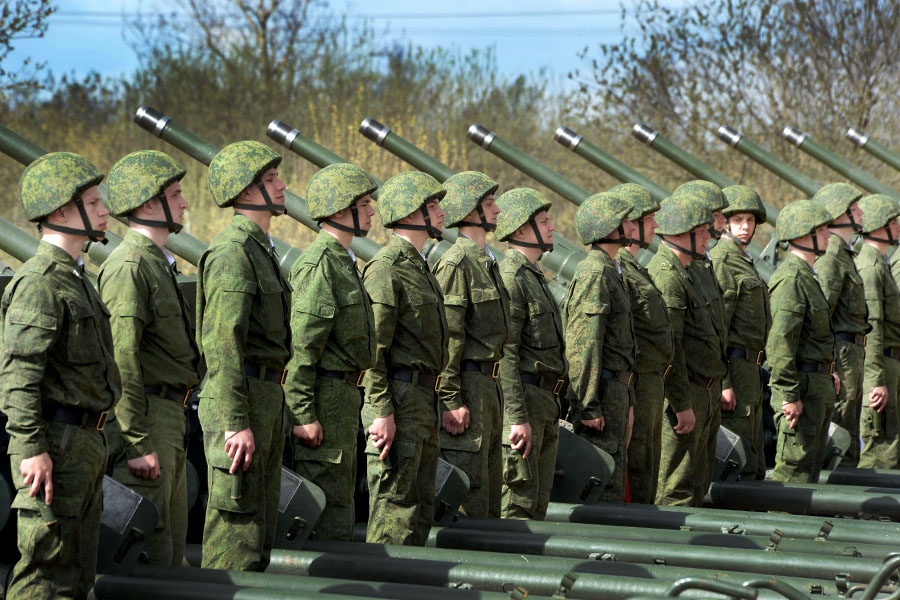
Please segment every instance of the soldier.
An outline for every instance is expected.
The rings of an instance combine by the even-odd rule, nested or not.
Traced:
[[[728,229],[710,253],[717,282],[723,291],[724,313],[724,327],[727,332],[727,346],[728,372],[722,383],[722,425],[739,436],[748,443],[750,450],[742,475],[744,479],[765,479],[762,416],[763,389],[760,377],[760,366],[763,362],[766,339],[771,322],[767,286],[756,270],[746,248],[752,239],[759,224],[766,222],[765,209],[757,193],[747,186],[735,185],[722,189],[729,205],[723,210]]]
[[[869,329],[863,282],[854,263],[854,252],[850,243],[853,232],[859,229],[862,214],[857,203],[863,193],[846,183],[833,183],[822,187],[812,199],[821,204],[833,219],[829,227],[831,235],[826,253],[815,261],[815,268],[819,284],[828,302],[835,339],[834,359],[836,371],[841,381],[841,389],[834,405],[825,407],[827,418],[849,431],[851,438],[851,445],[841,464],[855,466],[859,459],[859,425],[865,353],[865,336]]]
[[[634,233],[634,227],[628,216],[635,205],[624,197],[611,193],[599,193],[588,198],[579,208],[575,217],[575,227],[581,241],[592,248],[587,257],[580,262],[567,292],[562,311],[565,336],[566,357],[570,366],[570,377],[573,402],[570,409],[575,432],[612,456],[615,462],[613,477],[601,494],[600,501],[625,502],[627,428],[633,418],[629,388],[635,357],[635,345],[630,300],[622,283],[620,269],[614,258],[617,250],[630,244]]]
[[[217,235],[201,258],[198,268],[197,303],[198,345],[209,370],[202,390],[199,416],[204,432],[204,445],[208,466],[209,494],[203,540],[203,568],[263,571],[268,564],[276,530],[281,480],[282,450],[291,420],[287,417],[282,386],[285,365],[290,355],[289,286],[282,276],[268,230],[273,217],[284,214],[284,185],[276,172],[282,157],[260,142],[242,141],[225,146],[211,161],[208,174],[209,185],[217,206],[233,208],[235,213],[229,225]]]
[[[674,350],[672,366],[666,379],[664,412],[666,419],[662,431],[662,452],[656,501],[660,504],[683,505],[701,505],[710,484],[718,429],[721,380],[727,372],[714,304],[709,301],[697,270],[690,268],[691,263],[704,260],[706,247],[710,238],[709,225],[714,221],[708,203],[687,192],[675,193],[663,201],[657,215],[659,224],[657,230],[663,241],[647,268],[666,304],[673,330]]]
[[[567,370],[564,352],[563,328],[557,307],[538,262],[542,254],[553,249],[553,224],[548,213],[552,205],[542,194],[528,187],[506,191],[496,202],[502,211],[497,221],[496,239],[507,242],[510,248],[500,266],[500,273],[510,296],[510,331],[502,354],[500,375],[504,398],[503,437],[504,468],[502,499],[502,518],[543,519],[548,508],[555,470],[559,433],[559,397]],[[527,468],[516,468],[526,459]]]
[[[129,229],[122,242],[103,264],[98,279],[100,293],[109,310],[116,360],[122,379],[122,397],[116,408],[116,418],[124,445],[122,456],[114,456],[113,476],[153,502],[159,510],[159,521],[144,543],[150,564],[178,567],[182,564],[187,527],[186,450],[185,446],[186,412],[192,390],[198,386],[199,354],[195,344],[187,306],[177,283],[175,258],[163,247],[170,234],[179,232],[186,206],[179,183],[186,171],[173,158],[161,152],[148,150],[128,154],[111,168],[107,182],[107,203],[112,215],[129,218]]]
[[[405,172],[395,176],[383,185],[376,207],[383,225],[394,230],[391,240],[365,267],[363,281],[372,303],[375,321],[376,343],[375,365],[365,375],[366,396],[362,414],[368,437],[366,448],[370,502],[366,542],[424,546],[433,520],[440,421],[437,404],[440,374],[447,362],[448,330],[440,288],[428,267],[422,249],[429,238],[440,239],[444,215],[439,203],[447,192],[433,177],[421,172]]]
[[[628,486],[631,502],[653,504],[656,495],[662,440],[664,389],[664,380],[673,356],[673,333],[667,310],[661,294],[652,281],[648,272],[637,260],[637,254],[641,248],[648,248],[655,235],[657,224],[654,217],[660,206],[647,189],[638,185],[628,183],[613,187],[609,191],[629,199],[634,205],[629,217],[636,228],[636,236],[632,236],[632,244],[619,250],[616,257],[621,270],[622,282],[630,298],[636,349],[636,355],[631,388],[634,419],[627,457]]]
[[[684,183],[677,187],[675,192],[682,193],[689,193],[697,196],[703,199],[709,206],[712,213],[712,222],[709,227],[710,236],[712,240],[719,240],[727,228],[727,219],[724,214],[724,210],[727,206],[727,201],[722,194],[721,188],[710,181],[702,180],[693,180]]]
[[[442,414],[440,445],[443,458],[464,471],[469,478],[470,492],[460,509],[464,515],[475,518],[500,517],[502,477],[502,397],[498,377],[502,349],[508,333],[508,294],[503,284],[495,258],[486,245],[486,232],[495,230],[499,211],[493,198],[499,184],[482,173],[469,171],[455,174],[443,183],[448,192],[440,204],[445,213],[445,226],[458,227],[461,235],[435,266],[434,274],[442,291],[449,333],[448,362],[441,376],[439,391]]]
[[[818,283],[813,265],[816,257],[824,254],[829,241],[829,232],[825,227],[832,219],[820,204],[806,200],[791,202],[781,211],[776,227],[777,241],[789,243],[790,253],[773,275],[769,282],[772,323],[766,347],[767,362],[770,368],[771,404],[774,410],[778,437],[775,469],[772,478],[781,481],[816,482],[822,465],[829,422],[828,408],[832,405],[841,382],[834,370],[834,338],[827,301]]]
[[[6,288],[0,306],[3,328],[0,355],[0,395],[10,437],[9,458],[16,494],[11,507],[17,509],[17,545],[21,556],[14,568],[6,594],[10,598],[85,598],[94,582],[107,452],[102,430],[120,392],[119,375],[114,360],[107,310],[97,293],[86,280],[79,254],[84,241],[103,241],[107,212],[98,187],[104,175],[82,155],[61,152],[46,154],[24,169],[17,189],[27,220],[37,223],[42,236],[36,255],[23,264]]]
[[[363,373],[374,364],[375,344],[374,318],[369,300],[357,270],[356,258],[349,246],[355,236],[367,236],[374,213],[371,194],[379,187],[368,174],[356,165],[340,163],[321,168],[311,179],[305,191],[309,216],[318,221],[321,229],[315,241],[307,247],[291,269],[290,280],[293,287],[291,323],[293,352],[285,384],[285,397],[294,419],[293,433],[300,443],[294,450],[296,472],[319,486],[326,494],[326,506],[315,526],[316,539],[351,540],[355,514],[353,501],[356,479],[357,435],[362,398],[361,389]]]
[[[900,239],[900,226],[897,221],[900,210],[895,201],[888,196],[877,194],[864,197],[858,202],[863,213],[861,227],[864,243],[855,261],[864,284],[870,329],[865,346],[865,368],[860,426],[863,443],[859,461],[859,467],[893,469],[900,463],[900,417],[898,413],[898,393],[900,389],[900,301],[900,291],[890,272],[884,253]]]

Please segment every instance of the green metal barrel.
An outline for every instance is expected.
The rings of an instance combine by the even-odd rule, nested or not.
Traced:
[[[900,470],[892,469],[852,468],[843,469],[839,468],[832,471],[824,470],[820,472],[819,483],[824,484],[896,488],[900,491]]]
[[[37,251],[39,240],[21,229],[6,219],[0,216],[0,249],[12,256],[23,263],[34,255]]]
[[[845,137],[858,147],[863,149],[895,169],[900,170],[900,155],[873,139],[852,127],[846,132]]]
[[[723,124],[718,129],[717,134],[720,140],[739,151],[793,186],[802,191],[809,197],[813,196],[823,185],[794,168],[748,139],[736,130]]]

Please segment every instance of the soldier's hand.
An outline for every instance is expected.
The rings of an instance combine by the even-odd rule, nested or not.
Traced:
[[[385,460],[390,450],[395,436],[396,430],[394,415],[392,414],[386,417],[376,418],[370,426],[368,432],[373,445],[381,450],[379,457],[381,461]]]
[[[796,400],[798,401],[783,403],[782,406],[782,411],[785,417],[789,422],[789,429],[793,430],[795,427],[803,411],[803,405],[801,400]]]
[[[320,446],[323,440],[323,430],[320,423],[317,419],[315,422],[304,425],[297,425],[293,427],[293,435],[300,440],[303,445],[313,448]]]
[[[888,397],[888,392],[886,386],[876,386],[869,392],[870,406],[878,412],[882,412],[887,401]]]
[[[160,473],[160,466],[157,451],[141,457],[127,460],[129,470],[132,475],[146,479],[155,479],[159,477]]]
[[[511,447],[515,450],[522,450],[522,458],[527,458],[532,446],[532,431],[529,423],[517,425],[511,425],[508,438],[511,443]]]
[[[634,406],[629,407],[628,418],[627,422],[626,435],[626,448],[630,445],[631,437],[632,439],[634,420]]]
[[[253,434],[249,427],[237,432],[225,431],[225,450],[228,456],[234,459],[229,473],[234,475],[243,462],[242,470],[245,471],[249,468],[252,457],[255,451],[255,442]]]
[[[605,421],[603,417],[599,417],[601,418],[586,420],[581,420],[581,423],[586,427],[599,431],[603,431],[605,425]]]
[[[677,423],[673,428],[676,434],[687,434],[692,432],[696,423],[696,418],[691,407],[682,411],[676,412]]]
[[[839,376],[836,372],[832,374],[834,381],[834,385],[835,393],[837,396],[840,392],[841,386],[841,381]]]
[[[22,460],[20,464],[20,472],[23,478],[24,484],[32,486],[29,492],[29,497],[34,497],[38,495],[43,485],[45,505],[51,505],[53,495],[52,474],[53,463],[48,452],[47,452]]]
[[[720,402],[722,411],[734,411],[736,407],[736,396],[733,389],[734,388],[722,389],[721,399]]]
[[[443,412],[442,417],[442,424],[444,429],[449,433],[453,435],[463,434],[470,424],[470,410],[465,406],[461,406],[460,408]]]

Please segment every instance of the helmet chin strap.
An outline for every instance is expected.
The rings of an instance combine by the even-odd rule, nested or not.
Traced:
[[[74,202],[78,209],[85,229],[80,229],[67,227],[50,223],[45,220],[39,223],[39,230],[41,227],[62,233],[88,237],[90,241],[107,244],[108,242],[103,231],[93,229],[82,200],[79,196]]]
[[[362,230],[359,221],[359,213],[357,203],[355,200],[348,208],[350,209],[353,222],[353,227],[349,227],[345,225],[336,222],[329,217],[327,217],[321,221],[339,230],[351,233],[357,237],[366,237],[368,233],[368,230]]]
[[[481,227],[487,232],[491,232],[496,230],[496,224],[492,224],[488,222],[482,208],[481,202],[480,200],[476,208],[480,219],[480,223],[476,223],[469,221],[462,221],[456,224],[457,228],[468,227]]]
[[[242,203],[234,202],[232,206],[239,209],[254,211],[269,211],[272,215],[277,216],[288,213],[284,204],[275,204],[268,194],[264,184],[261,179],[257,179],[253,182],[259,190],[265,203],[264,205]]]
[[[624,229],[623,225],[620,224],[617,229],[619,236],[618,238],[605,238],[596,241],[591,245],[595,247],[598,244],[617,244],[623,246],[623,247],[631,245],[635,240],[625,235]]]
[[[855,232],[861,233],[862,228],[860,223],[857,223],[853,216],[851,209],[850,210],[849,206],[845,213],[849,219],[849,223],[842,223],[838,224],[834,223],[828,225],[828,229],[838,229],[851,228]]]
[[[694,230],[690,231],[691,248],[689,250],[663,237],[663,242],[667,245],[689,255],[693,259],[702,260],[706,260],[706,255],[697,252],[696,245],[696,234]]]
[[[709,233],[712,239],[716,239],[716,240],[720,239],[723,234],[723,232],[715,228],[712,222],[708,227]]]
[[[395,229],[401,229],[421,231],[427,232],[430,238],[440,241],[442,240],[442,231],[432,225],[426,204],[427,203],[423,203],[420,208],[424,219],[424,225],[412,224],[396,224],[392,227]]]
[[[507,243],[510,245],[531,248],[536,248],[546,252],[553,251],[553,243],[544,241],[536,224],[533,218],[529,222],[534,233],[537,243],[527,242],[519,240],[514,240],[510,238]]]
[[[132,215],[128,215],[129,222],[137,223],[148,227],[159,228],[165,228],[171,233],[177,234],[183,229],[183,225],[175,222],[172,218],[170,207],[168,199],[163,192],[156,197],[160,202],[164,213],[165,221],[160,221],[140,218]]]
[[[802,246],[798,244],[793,240],[788,241],[789,245],[801,250],[804,251],[813,253],[816,256],[822,256],[826,254],[826,249],[820,249],[818,245],[817,236],[813,231],[811,236],[812,240],[812,248],[806,246]]]
[[[863,238],[874,241],[879,242],[887,243],[890,245],[897,245],[900,240],[896,240],[892,234],[889,225],[887,225],[884,227],[887,237],[887,239],[874,236],[868,233],[862,233]]]
[[[632,238],[632,243],[637,243],[639,247],[646,249],[650,247],[650,243],[645,240],[644,229],[644,218],[646,217],[642,217],[636,221],[638,230],[638,238]]]
[[[757,228],[755,224],[751,232],[749,240],[746,242],[741,241],[738,237],[733,234],[730,228],[730,219],[728,219],[728,227],[723,235],[727,237],[740,246],[744,247],[748,245],[754,236]]]

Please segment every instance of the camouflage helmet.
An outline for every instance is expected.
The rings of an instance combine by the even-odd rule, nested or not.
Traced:
[[[708,203],[698,198],[695,194],[688,192],[681,192],[677,191],[662,202],[655,218],[658,224],[656,232],[661,235],[677,235],[689,232],[702,225],[710,225],[713,221],[712,213]]]
[[[325,167],[316,172],[310,180],[306,189],[306,198],[308,214],[314,220],[322,220],[348,207],[361,198],[378,190],[378,185],[368,173],[358,166],[350,163],[336,163]]]
[[[387,181],[381,188],[377,204],[377,212],[384,227],[393,227],[399,221],[423,207],[427,203],[435,199],[440,200],[445,196],[446,191],[436,179],[426,173],[418,171],[408,171],[396,175]]]
[[[173,158],[167,154],[156,150],[144,150],[131,153],[119,160],[109,171],[106,186],[106,204],[113,216],[124,216],[151,199],[164,193],[165,188],[184,177],[186,173],[185,169]]]
[[[861,230],[863,234],[867,234],[886,226],[892,219],[896,219],[900,214],[900,207],[894,199],[889,196],[882,194],[873,194],[864,197],[859,200],[859,205],[863,212]]]
[[[231,206],[242,191],[255,182],[270,168],[277,168],[282,159],[281,155],[259,141],[239,141],[230,144],[217,153],[210,163],[208,171],[208,183],[216,204],[221,207]]]
[[[836,220],[849,211],[852,204],[862,198],[863,194],[859,189],[852,185],[846,183],[839,182],[828,184],[819,189],[811,199],[817,202],[826,209],[830,216],[832,221]]]
[[[590,244],[603,240],[613,232],[619,229],[622,240],[627,244],[631,243],[630,239],[625,236],[621,224],[633,209],[634,204],[622,195],[610,192],[602,192],[591,196],[582,203],[576,212],[574,224],[579,237],[584,244]]]
[[[79,197],[85,190],[100,183],[104,177],[103,173],[94,165],[81,155],[67,152],[56,152],[43,155],[26,167],[20,178],[18,186],[18,194],[27,219],[32,222],[39,221],[67,203]]]
[[[831,222],[832,218],[826,209],[818,202],[811,200],[799,200],[790,203],[780,211],[776,226],[776,238],[783,242],[794,240],[814,232],[819,228]]]
[[[467,215],[480,206],[481,201],[487,196],[496,192],[499,186],[497,182],[483,173],[475,171],[465,171],[456,174],[447,179],[444,183],[447,193],[441,203],[441,207],[445,213],[445,225],[452,227],[463,221]]]
[[[507,191],[496,200],[502,212],[498,217],[495,238],[500,241],[507,241],[515,231],[533,219],[540,211],[550,211],[552,203],[536,190],[529,188],[516,188]]]
[[[615,193],[633,203],[633,208],[628,216],[632,220],[636,220],[659,210],[660,206],[648,189],[640,185],[632,183],[623,183],[609,189],[608,192]]]
[[[722,212],[725,217],[729,217],[735,214],[742,213],[752,213],[756,218],[756,224],[758,225],[766,222],[766,211],[761,199],[757,192],[751,187],[743,185],[732,185],[721,189],[727,200],[728,205]]]
[[[712,182],[704,180],[693,180],[682,184],[675,190],[676,193],[680,192],[689,193],[706,204],[711,212],[723,211],[728,205],[728,201],[721,188]]]

